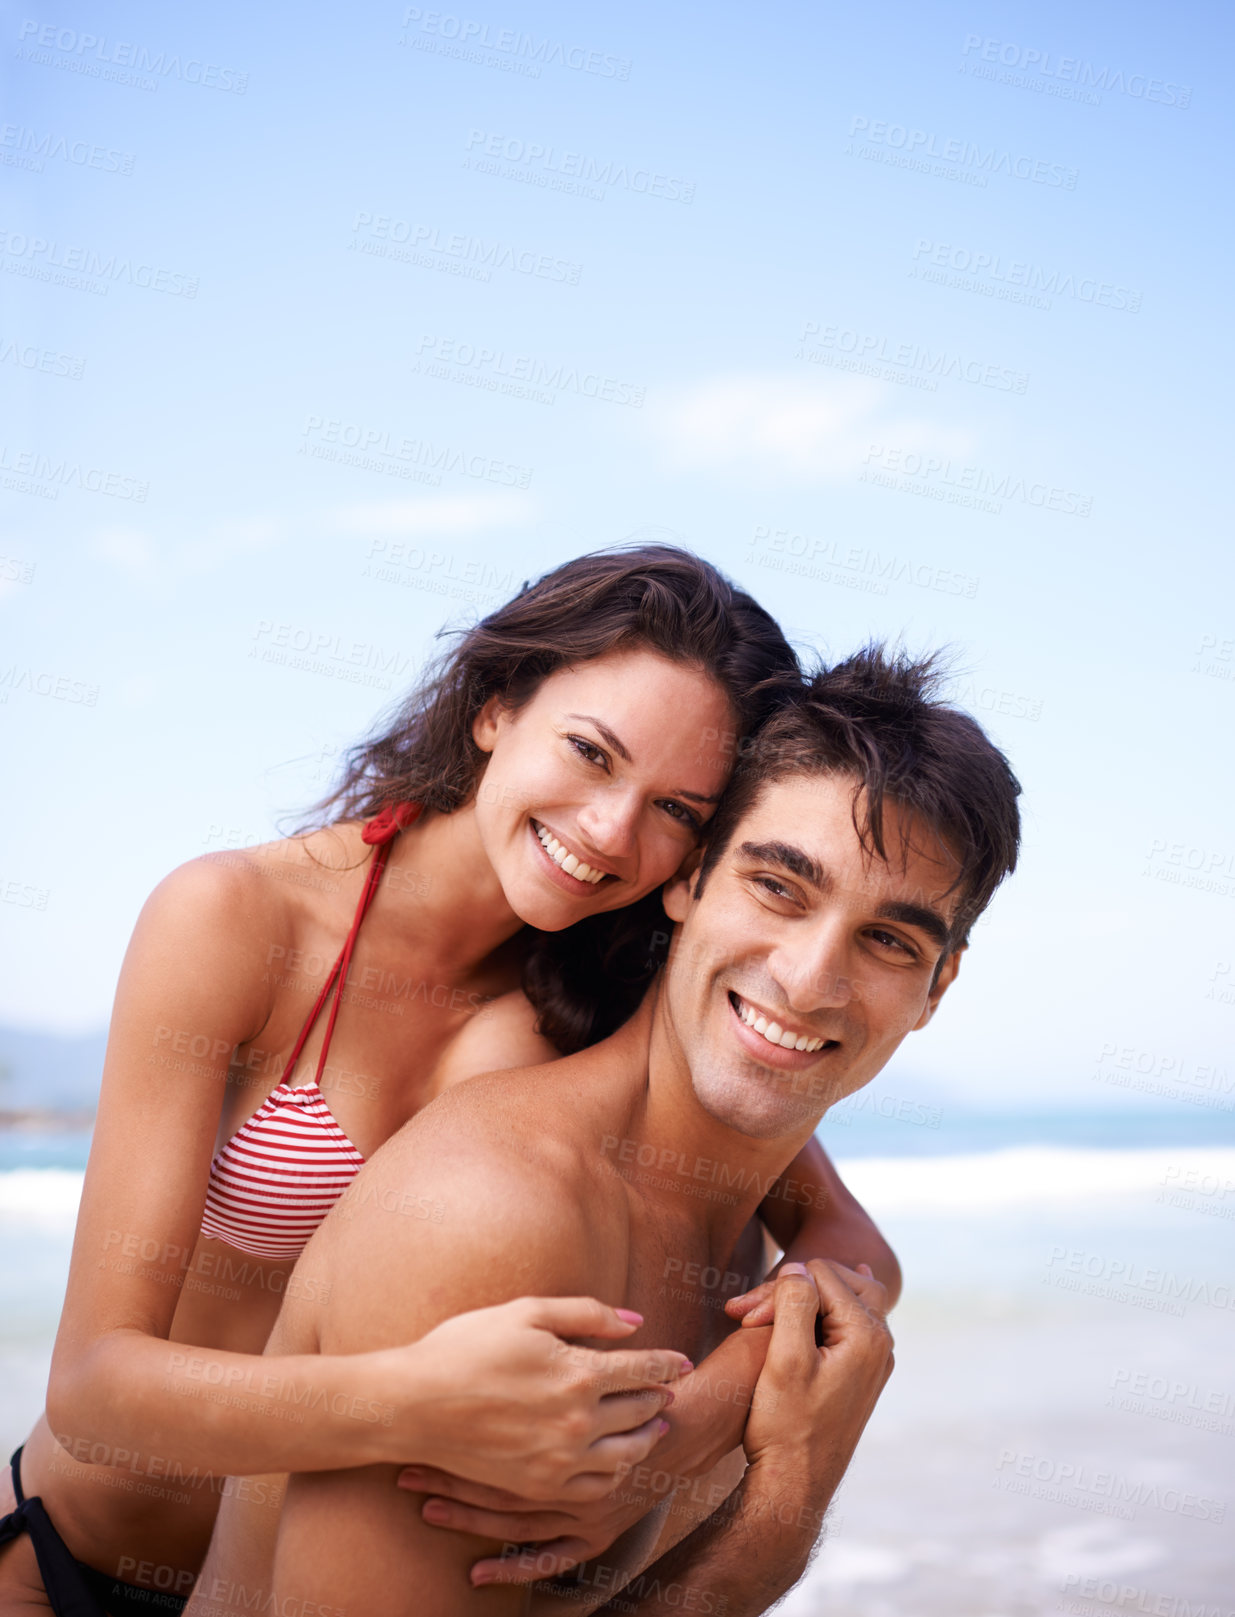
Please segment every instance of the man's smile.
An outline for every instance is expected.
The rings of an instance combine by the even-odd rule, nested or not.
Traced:
[[[730,1007],[739,1024],[744,1041],[761,1060],[777,1066],[801,1066],[809,1063],[800,1057],[812,1057],[826,1049],[839,1048],[839,1041],[815,1035],[744,999],[731,989],[728,996]]]

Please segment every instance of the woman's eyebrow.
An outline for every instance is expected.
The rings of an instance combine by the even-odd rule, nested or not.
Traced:
[[[626,762],[633,762],[631,755],[620,739],[611,728],[595,716],[577,713],[568,713],[565,718],[579,720],[592,724],[604,741]],[[700,794],[686,790],[679,790],[671,794],[700,804],[715,805],[720,801],[719,794],[713,795]]]
[[[606,742],[624,761],[631,762],[631,755],[616,734],[605,724],[594,716],[584,714],[572,713],[564,716],[570,719],[582,720],[592,724]]]

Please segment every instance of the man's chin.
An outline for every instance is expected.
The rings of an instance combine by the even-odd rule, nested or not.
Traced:
[[[833,1085],[824,1074],[778,1072],[749,1063],[722,1073],[716,1066],[705,1080],[695,1080],[695,1092],[701,1106],[714,1120],[752,1139],[770,1140],[811,1128],[830,1103]]]

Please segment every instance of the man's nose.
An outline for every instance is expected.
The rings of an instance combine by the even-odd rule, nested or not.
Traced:
[[[805,1017],[816,1011],[847,1007],[857,996],[850,940],[845,929],[839,926],[827,926],[808,932],[781,947],[769,962],[770,969],[782,989],[787,1007]]]
[[[598,854],[613,859],[628,857],[635,849],[641,805],[637,794],[618,790],[602,790],[593,795],[580,809],[577,818],[580,831]]]

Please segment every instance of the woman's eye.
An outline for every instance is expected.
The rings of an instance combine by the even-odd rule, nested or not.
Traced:
[[[693,829],[698,829],[701,823],[697,814],[684,805],[673,800],[664,800],[661,806],[674,818]]]
[[[572,735],[568,738],[578,753],[591,763],[605,763],[605,755],[601,749],[584,738]]]

